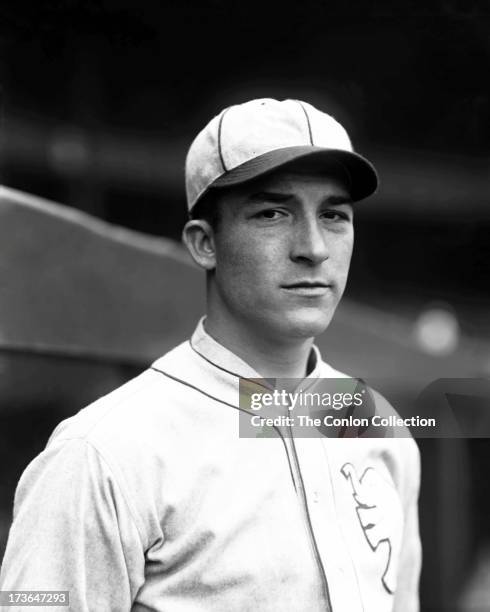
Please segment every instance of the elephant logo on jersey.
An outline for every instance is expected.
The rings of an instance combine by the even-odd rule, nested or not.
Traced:
[[[341,469],[341,473],[350,484],[352,491],[352,495],[356,503],[356,510],[360,524],[366,539],[372,551],[377,554],[383,554],[386,558],[385,568],[381,580],[384,587],[388,593],[394,594],[396,586],[396,559],[400,553],[403,516],[397,492],[394,486],[380,475],[373,467],[366,468],[359,479],[353,464],[345,463]]]

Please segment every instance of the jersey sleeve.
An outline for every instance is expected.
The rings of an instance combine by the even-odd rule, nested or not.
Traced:
[[[90,443],[80,438],[50,444],[27,468],[19,481],[14,502],[14,517],[0,574],[0,589],[5,590],[58,590],[69,591],[70,608],[55,608],[62,610],[72,609],[81,612],[99,610],[119,612],[129,611],[138,591],[144,580],[144,545],[126,498],[104,459]]]

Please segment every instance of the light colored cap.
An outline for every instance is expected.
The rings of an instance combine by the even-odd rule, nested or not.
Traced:
[[[347,174],[351,196],[354,201],[360,200],[374,193],[378,184],[377,174],[372,163],[354,151],[346,130],[331,116],[318,110],[308,103],[296,100],[279,100],[264,98],[229,107],[212,119],[193,141],[186,158],[186,189],[189,212],[208,190],[238,185],[263,175],[288,163],[301,159],[315,160],[315,169],[324,161],[326,172],[333,161],[339,162]]]

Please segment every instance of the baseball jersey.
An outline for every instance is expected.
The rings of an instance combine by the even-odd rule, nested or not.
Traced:
[[[19,481],[14,502],[14,517],[1,570],[0,587],[4,590],[64,590],[70,593],[70,610],[84,611],[259,612],[417,612],[420,551],[417,517],[419,458],[414,439],[374,439],[287,438],[280,435],[265,439],[238,436],[239,378],[261,378],[257,372],[207,334],[201,321],[191,339],[170,351],[139,376],[57,426],[44,450],[27,468]],[[345,376],[324,363],[316,346],[309,379]],[[378,394],[377,403],[386,402]]]

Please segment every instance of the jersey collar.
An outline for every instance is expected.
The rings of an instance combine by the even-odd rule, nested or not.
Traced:
[[[253,379],[260,379],[264,377],[238,356],[218,342],[206,332],[204,325],[205,317],[202,317],[197,326],[190,340],[190,344],[193,350],[210,363],[221,370],[237,377]],[[314,366],[306,378],[316,379],[322,376],[323,364],[320,352],[316,346],[313,346],[308,362]]]
[[[199,322],[195,331],[190,340],[183,343],[159,359],[152,365],[153,369],[185,385],[236,408],[239,403],[239,378],[252,380],[256,384],[270,388],[276,388],[278,381],[274,379],[264,379],[254,368],[210,336],[204,329],[204,316]],[[313,387],[320,378],[346,377],[322,361],[318,347],[312,346],[311,359],[314,363],[313,369],[307,377],[298,381],[297,390],[305,390]]]

